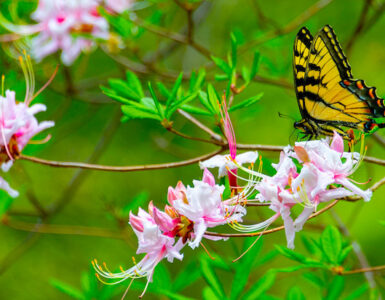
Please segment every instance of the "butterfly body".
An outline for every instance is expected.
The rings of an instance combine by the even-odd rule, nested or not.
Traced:
[[[376,123],[376,118],[383,118],[385,114],[384,100],[378,97],[374,87],[368,87],[363,80],[354,80],[350,66],[340,46],[333,30],[330,26],[326,25],[313,38],[308,29],[304,27],[298,33],[294,45],[293,67],[296,93],[302,120],[294,124],[295,128],[301,129],[309,139],[323,135],[332,135],[335,130],[344,137],[350,138],[344,129],[346,127],[359,130],[365,133],[370,133],[381,127],[385,127],[383,123]]]

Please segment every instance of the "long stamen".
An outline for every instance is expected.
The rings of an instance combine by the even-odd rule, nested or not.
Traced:
[[[124,299],[126,296],[132,284],[135,279],[133,278],[130,282],[121,299],[121,300],[125,300]]]
[[[4,97],[5,91],[5,76],[3,73],[2,77],[1,88],[1,96]]]
[[[24,103],[29,103],[27,102],[30,92],[30,86],[29,71],[28,73],[26,65],[25,63],[22,57],[23,56],[19,56],[19,59],[20,65],[22,69],[26,82],[26,89]]]
[[[23,52],[25,57],[26,63],[26,65],[30,81],[30,87],[28,96],[26,104],[28,105],[30,103],[30,99],[33,97],[35,86],[35,78],[33,70],[33,68],[30,56],[26,54],[26,53],[25,49]]]
[[[200,244],[209,257],[210,259],[215,260],[215,258],[210,254],[208,250],[201,241]]]
[[[48,87],[55,77],[57,73],[59,66],[60,65],[57,65],[54,71],[51,76],[45,84],[29,99],[27,105],[28,105],[43,91]]]

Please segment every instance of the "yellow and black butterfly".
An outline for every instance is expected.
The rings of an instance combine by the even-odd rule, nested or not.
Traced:
[[[385,104],[383,99],[377,97],[374,87],[367,87],[363,80],[355,80],[352,75],[350,66],[339,44],[332,28],[326,24],[317,34],[314,38],[305,26],[298,32],[294,45],[293,68],[296,93],[302,120],[295,123],[294,127],[302,130],[309,139],[323,135],[332,135],[335,130],[344,137],[348,139],[349,135],[344,131],[344,127],[357,129],[365,133],[373,133],[376,129],[385,127],[385,123],[377,123],[375,119],[384,117],[385,109]]]

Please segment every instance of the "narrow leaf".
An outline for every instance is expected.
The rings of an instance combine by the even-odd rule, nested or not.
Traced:
[[[50,284],[65,294],[75,299],[84,299],[82,292],[75,288],[67,284],[55,279],[51,279],[50,282]]]
[[[154,91],[152,87],[151,82],[148,82],[148,87],[152,97],[154,101],[159,115],[161,120],[165,119],[165,117],[163,109]]]
[[[258,71],[260,58],[260,54],[257,50],[254,54],[254,57],[250,73],[249,81],[250,81],[254,78]]]
[[[132,90],[136,91],[137,95],[141,98],[145,96],[144,95],[141,83],[140,81],[134,72],[130,71],[127,71],[126,73],[126,77],[128,85],[130,86]]]
[[[202,259],[200,260],[201,264],[201,268],[202,274],[207,283],[209,284],[215,294],[219,297],[224,297],[224,291],[222,285],[219,280],[215,272],[207,259]]]
[[[339,258],[342,246],[342,238],[340,233],[336,227],[332,226],[328,226],[323,232],[321,236],[321,243],[323,251],[325,254],[329,262],[337,264],[338,262],[338,258]]]
[[[263,95],[263,93],[262,93],[257,94],[257,95],[242,101],[241,102],[234,105],[229,108],[229,112],[230,112],[243,108],[248,107],[252,105],[261,99]]]
[[[222,59],[217,57],[211,56],[212,59],[215,64],[225,73],[230,76],[232,72],[232,68]]]

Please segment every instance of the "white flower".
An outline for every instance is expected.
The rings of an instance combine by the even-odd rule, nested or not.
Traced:
[[[218,178],[220,178],[227,175],[227,170],[234,170],[238,168],[231,158],[229,153],[228,155],[217,155],[207,160],[200,163],[200,169],[211,168],[219,168],[218,173]],[[254,163],[258,158],[258,151],[250,151],[237,155],[236,156],[235,161],[240,165],[248,163]]]

